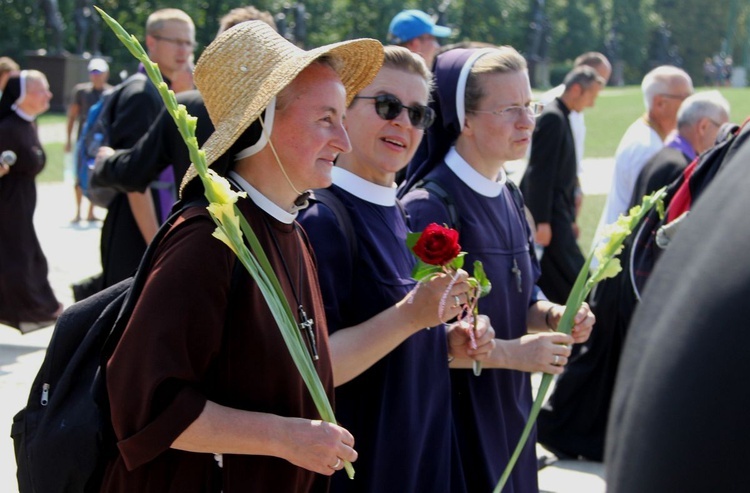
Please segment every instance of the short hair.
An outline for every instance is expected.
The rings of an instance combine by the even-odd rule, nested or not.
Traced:
[[[604,86],[606,82],[593,67],[586,65],[582,65],[574,68],[565,76],[563,83],[566,91],[575,84],[578,84],[584,91],[593,85],[593,84],[598,83]]]
[[[715,120],[724,120],[729,118],[730,108],[729,102],[716,90],[712,90],[694,94],[685,99],[682,103],[677,114],[677,122],[678,128],[687,127],[693,125],[703,118],[709,118]]]
[[[479,81],[482,75],[496,74],[515,73],[527,70],[527,64],[525,58],[521,55],[512,46],[501,46],[491,50],[476,60],[469,73],[466,84],[464,104],[467,112],[478,110],[480,101],[485,97],[483,88]]]
[[[432,73],[427,66],[423,58],[419,55],[399,45],[389,45],[384,47],[384,60],[382,66],[403,71],[421,76],[426,83],[429,91],[432,87]]]
[[[146,24],[146,34],[152,36],[159,33],[164,28],[164,24],[169,21],[174,21],[183,22],[195,29],[193,21],[189,15],[180,9],[172,8],[164,8],[156,11],[149,15]]]
[[[612,66],[606,56],[599,52],[591,51],[592,52],[587,52],[580,55],[574,60],[574,67],[585,66],[596,68],[602,66]]]
[[[644,76],[641,86],[645,105],[647,110],[651,109],[655,96],[659,94],[667,93],[672,85],[679,80],[683,80],[688,82],[692,87],[692,81],[689,75],[683,70],[677,67],[669,65],[662,65],[653,69]]]
[[[228,13],[221,17],[219,30],[217,36],[227,30],[242,22],[253,20],[260,20],[271,26],[274,30],[278,30],[272,14],[267,11],[259,11],[256,7],[249,5],[248,6],[235,8]]]
[[[14,60],[9,57],[0,57],[0,75],[5,73],[19,71],[20,67]]]

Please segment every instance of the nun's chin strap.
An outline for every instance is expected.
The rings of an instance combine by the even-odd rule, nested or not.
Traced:
[[[281,171],[285,178],[287,182],[293,190],[298,196],[302,196],[305,192],[299,191],[294,185],[288,175],[281,161],[274,146],[269,136],[268,140],[268,144]],[[260,121],[262,129],[264,135],[266,132],[266,128],[263,117],[260,117]],[[295,200],[295,205],[297,202]]]

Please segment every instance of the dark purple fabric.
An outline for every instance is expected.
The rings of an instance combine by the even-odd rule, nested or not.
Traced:
[[[474,260],[481,260],[492,285],[491,293],[480,300],[480,313],[489,316],[498,339],[517,339],[527,332],[527,309],[534,294],[534,285],[540,274],[539,266],[528,242],[530,233],[525,218],[521,216],[507,187],[499,197],[489,198],[476,193],[456,176],[445,164],[440,164],[427,175],[428,180],[437,182],[454,200],[461,222],[459,243],[467,253],[465,267],[471,273]],[[517,444],[532,404],[530,377],[528,373],[510,370],[484,370],[478,378],[469,370],[451,370],[453,412],[460,451],[460,465],[463,470],[466,492],[492,491]],[[449,217],[446,208],[440,199],[424,190],[415,190],[406,195],[404,202],[413,231],[421,230],[430,222],[449,223]],[[537,465],[535,452],[533,432],[503,493],[537,493]],[[522,292],[518,293],[515,275],[511,272],[514,258],[522,273]]]
[[[156,180],[162,183],[166,187],[157,189],[159,209],[159,221],[162,222],[168,218],[172,207],[176,199],[176,193],[174,169],[172,165],[170,165],[163,169]]]
[[[359,458],[355,464],[356,475],[353,481],[341,473],[332,477],[331,492],[453,492],[450,486],[451,432],[450,382],[444,327],[440,326],[418,331],[358,377],[336,389],[337,418],[355,437]],[[344,231],[338,224],[332,211],[319,202],[302,212],[299,220],[308,234],[318,261],[319,278],[330,332],[356,325],[392,306],[406,295],[416,284],[410,275],[415,260],[406,247],[407,228],[400,208],[374,205],[334,186],[330,189],[343,203],[350,215],[357,238],[357,258],[353,259]]]
[[[681,134],[676,133],[673,137],[669,138],[664,147],[671,147],[681,151],[688,159],[689,162],[693,160],[697,155],[696,151],[689,142],[680,135]]]

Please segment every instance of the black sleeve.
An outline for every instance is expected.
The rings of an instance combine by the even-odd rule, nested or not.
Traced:
[[[156,118],[163,105],[161,104],[155,89],[146,86],[152,84],[146,80],[136,80],[125,85],[118,96],[114,110],[109,138],[110,146],[115,149],[128,149],[134,146],[137,142],[148,130],[151,124]]]
[[[545,112],[539,118],[533,134],[529,162],[520,186],[525,202],[532,214],[536,223],[550,223],[552,219],[553,206],[554,186],[557,181],[557,172],[560,161],[560,151],[565,137],[565,128],[561,119],[566,117],[559,112]]]
[[[174,166],[175,178],[178,185],[191,162],[188,149],[172,117],[165,107],[164,107],[148,130],[132,148],[118,151],[94,170],[91,182],[98,186],[110,186],[124,192],[145,191],[150,182],[157,179],[160,173],[169,165]],[[186,105],[189,114],[198,118],[196,134],[199,145],[203,144],[214,130],[201,97],[196,90],[176,96],[178,103]]]

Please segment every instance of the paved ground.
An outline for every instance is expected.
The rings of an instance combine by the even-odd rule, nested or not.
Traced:
[[[100,223],[70,225],[69,221],[73,214],[74,200],[72,183],[64,182],[38,185],[39,196],[35,224],[50,267],[49,277],[58,299],[67,306],[73,302],[70,284],[98,272],[100,268],[99,259]],[[25,405],[30,386],[41,363],[52,332],[52,327],[24,335],[8,327],[0,325],[0,393],[2,400],[0,407],[0,492],[17,493],[13,447],[9,434],[13,415]],[[541,491],[547,493],[603,493],[606,489],[602,463],[562,461],[541,470],[539,474]],[[611,160],[586,160],[583,183],[584,193],[607,193],[609,186],[608,176],[611,172]],[[62,141],[62,126],[45,129],[42,135],[43,142]],[[509,169],[513,178],[521,175],[523,163],[514,163]],[[99,217],[104,217],[104,211],[98,210]]]

